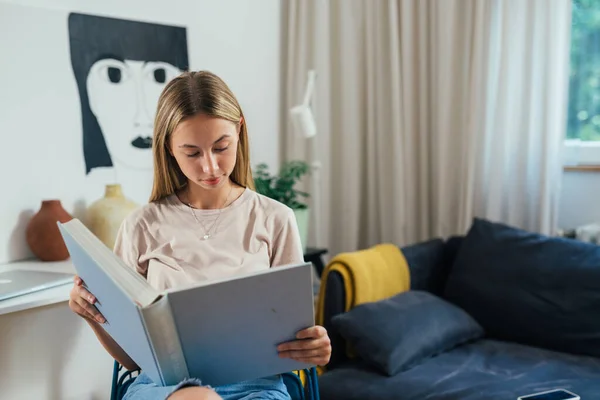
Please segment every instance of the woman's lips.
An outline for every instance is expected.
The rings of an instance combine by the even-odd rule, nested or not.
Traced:
[[[220,177],[212,179],[204,180],[203,181],[204,183],[210,185],[215,185],[219,183],[221,179]]]

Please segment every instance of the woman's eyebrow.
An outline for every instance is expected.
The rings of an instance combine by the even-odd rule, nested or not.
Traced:
[[[214,144],[216,144],[227,138],[228,138],[232,135],[226,134],[224,134],[213,143]],[[198,146],[191,144],[183,144],[178,146],[180,148],[198,148]]]
[[[225,134],[223,135],[212,144],[216,144],[218,143],[226,138],[230,137],[230,135],[229,134]]]

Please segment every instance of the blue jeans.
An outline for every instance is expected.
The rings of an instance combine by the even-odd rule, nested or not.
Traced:
[[[253,399],[276,400],[291,400],[281,375],[274,376],[236,383],[212,388],[225,400],[249,400]],[[191,386],[202,386],[200,380],[196,379],[187,379],[176,385],[168,386],[160,386],[154,383],[145,373],[141,373],[129,387],[125,395],[123,400],[163,400],[180,388]]]

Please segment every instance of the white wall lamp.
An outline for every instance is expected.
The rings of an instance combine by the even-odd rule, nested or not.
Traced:
[[[311,182],[312,212],[314,213],[313,222],[315,247],[321,246],[320,236],[321,230],[320,223],[321,219],[320,210],[321,201],[320,194],[320,174],[321,164],[317,157],[318,148],[316,139],[317,131],[316,122],[311,105],[314,107],[314,91],[316,79],[316,70],[308,70],[308,79],[303,101],[300,105],[292,107],[289,112],[290,117],[294,134],[305,138],[311,142]]]

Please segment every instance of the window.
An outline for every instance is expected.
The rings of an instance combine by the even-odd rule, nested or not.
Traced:
[[[600,0],[572,0],[572,23],[570,57],[569,93],[567,121],[567,138],[566,142],[567,153],[570,158],[570,164],[591,164],[600,165]]]
[[[580,139],[584,141],[600,141],[600,2],[596,0],[574,0],[572,6],[572,25],[570,59],[569,96],[567,137],[571,139]]]

